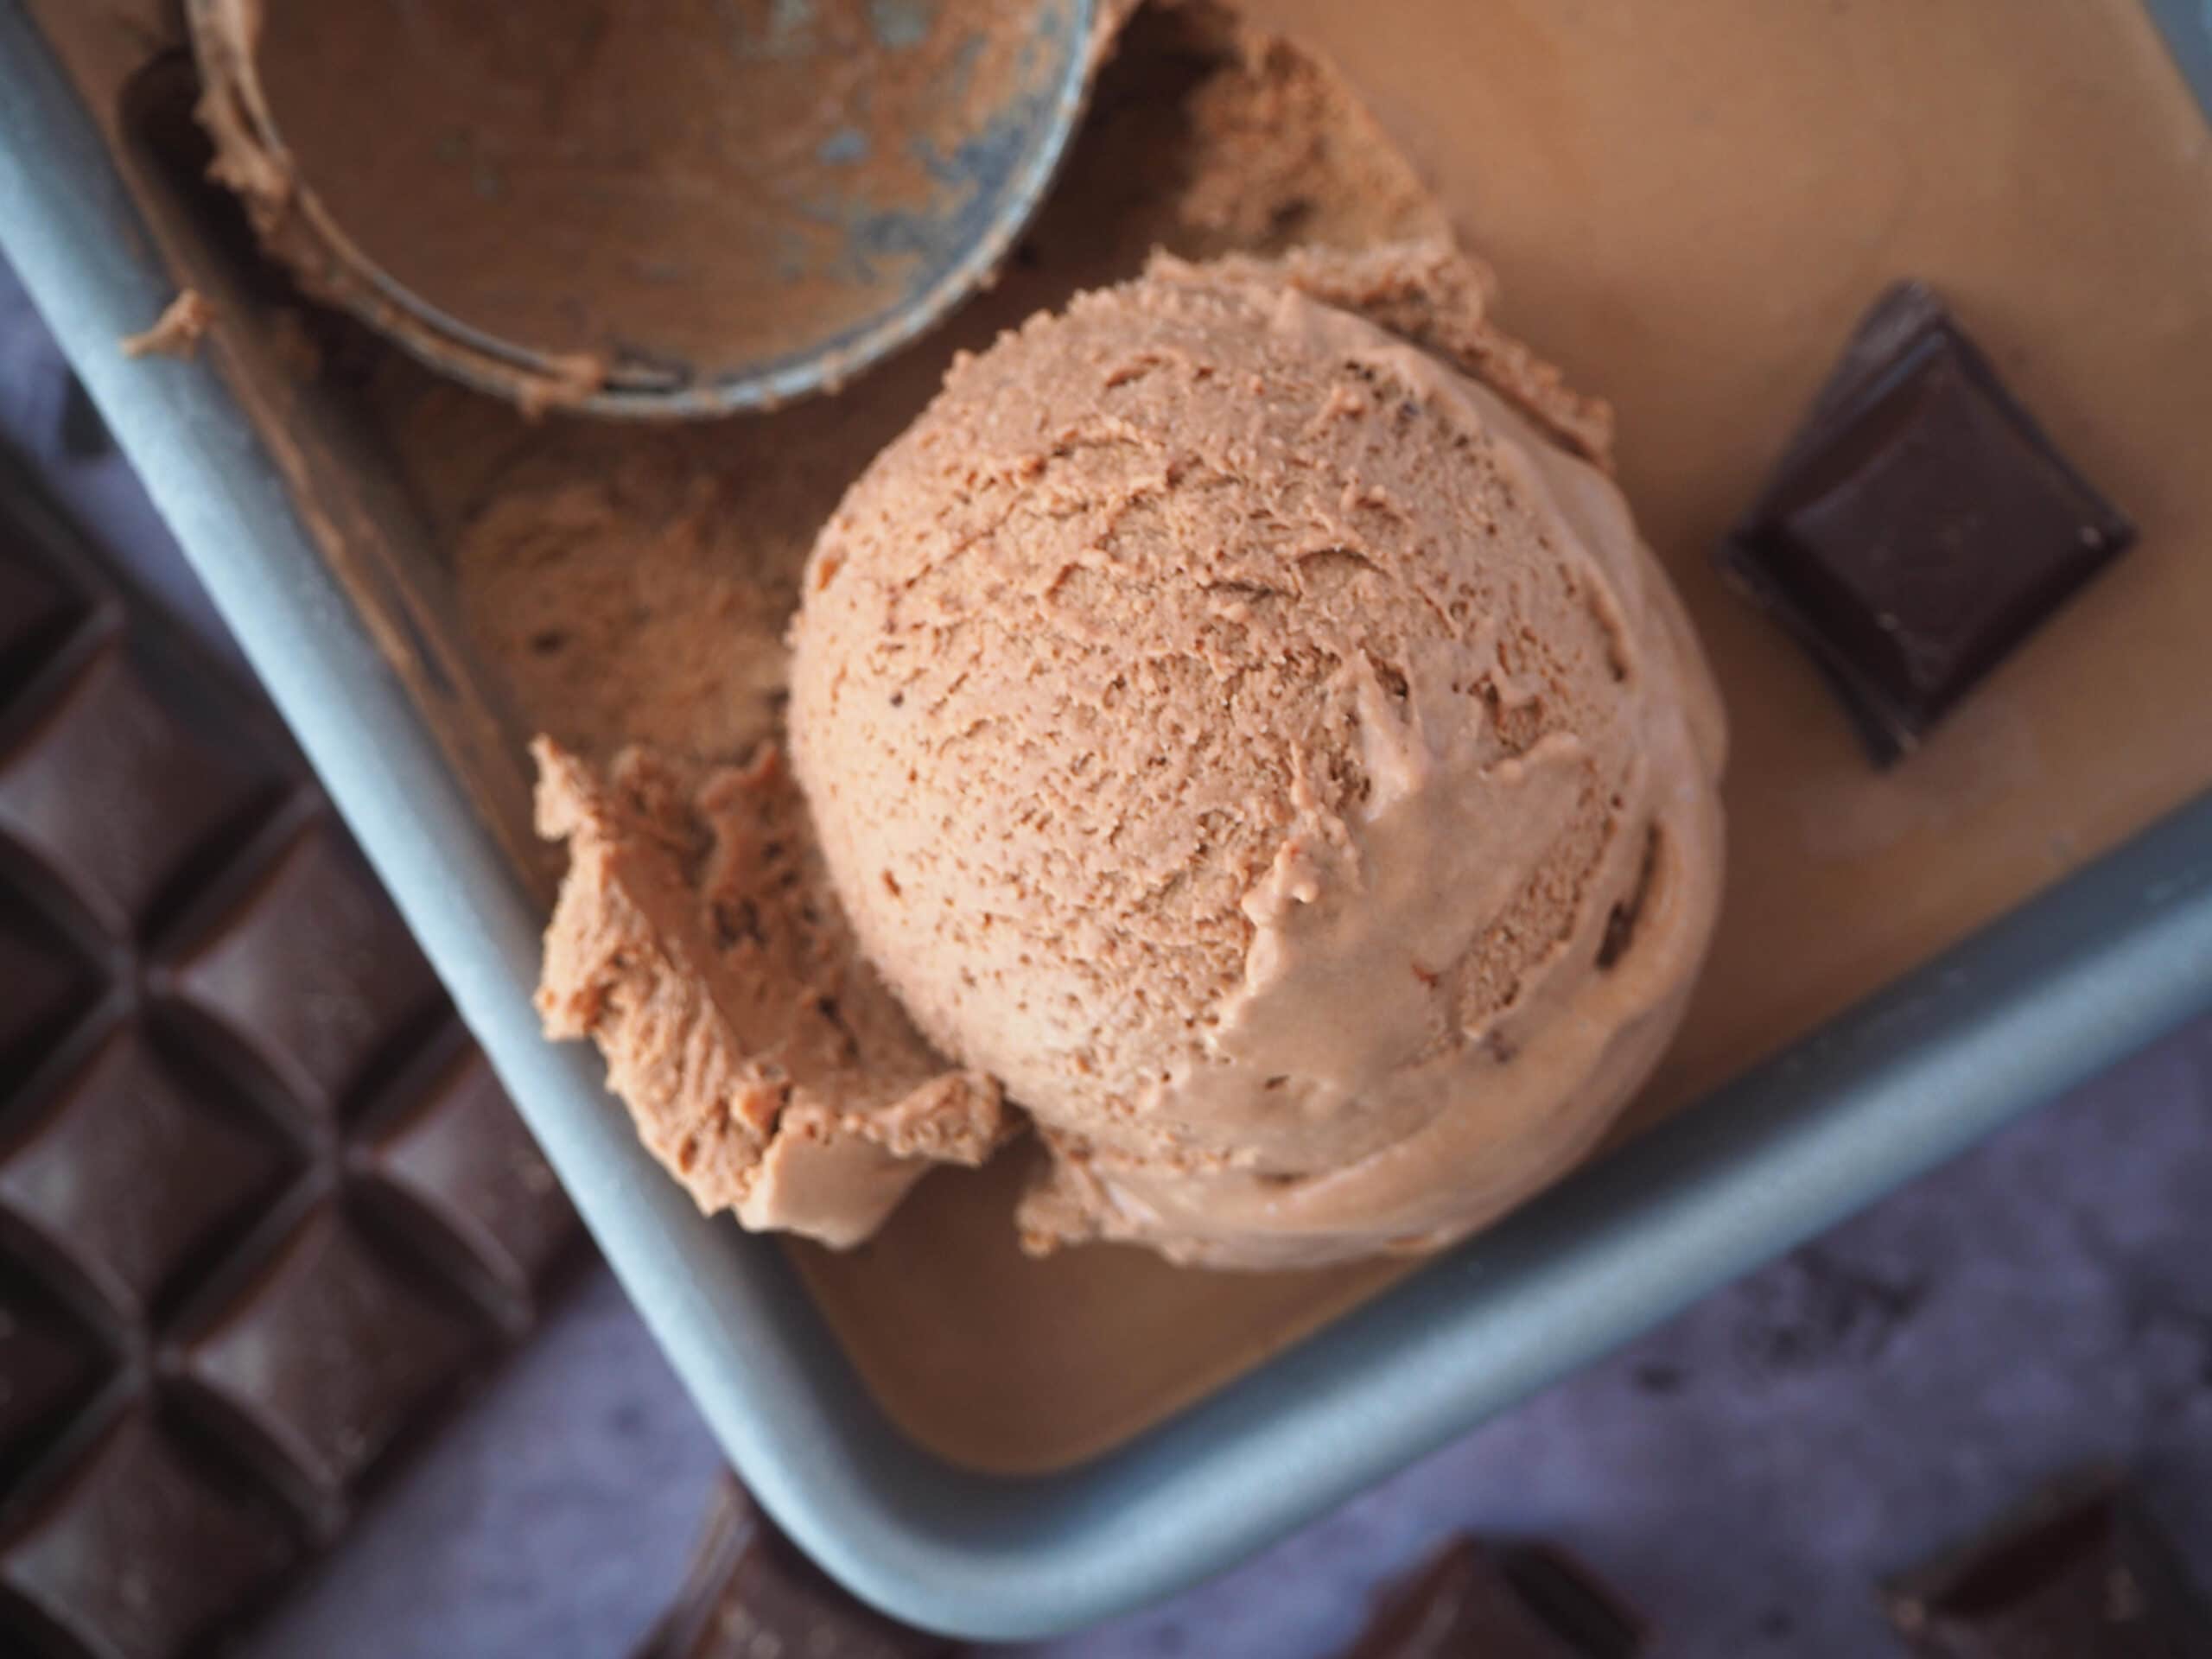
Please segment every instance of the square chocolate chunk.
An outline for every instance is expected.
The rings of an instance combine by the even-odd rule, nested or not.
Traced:
[[[1459,1656],[1481,1656],[1483,1659],[1633,1659],[1645,1645],[1642,1623],[1601,1583],[1566,1554],[1544,1544],[1500,1548],[1464,1535],[1454,1539],[1423,1567],[1385,1595],[1371,1624],[1345,1659],[1455,1659]]]
[[[1758,500],[1722,545],[1723,571],[1795,634],[1834,683],[1878,764],[1886,766],[1916,747],[1928,729],[2087,582],[2134,541],[2134,527],[2066,461],[1930,289],[1909,283],[1892,288],[1867,315]]]
[[[677,1601],[647,1636],[633,1659],[754,1659],[754,1656],[789,1656],[791,1659],[952,1659],[959,1646],[948,1639],[904,1626],[860,1602],[810,1560],[765,1517],[732,1477],[725,1476]]]
[[[2101,1473],[2074,1478],[2044,1491],[1985,1535],[1911,1573],[1889,1587],[1890,1617],[1915,1654],[1931,1659],[2212,1659],[2212,1618],[2177,1558],[2124,1484]]]

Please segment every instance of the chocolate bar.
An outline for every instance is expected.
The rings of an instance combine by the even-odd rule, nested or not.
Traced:
[[[0,1653],[160,1659],[207,1651],[344,1530],[365,1496],[464,1383],[529,1328],[580,1235],[563,1196],[405,931],[268,707],[204,658],[99,561],[12,460],[0,455]]]
[[[2136,538],[2133,526],[2069,464],[1936,296],[1921,283],[1903,283],[1885,294],[1857,328],[1840,364],[1756,505],[1723,543],[1723,572],[1795,635],[1834,684],[1878,765],[1888,765],[1915,748],[1936,721]]]
[[[1644,1645],[1642,1623],[1573,1559],[1549,1546],[1532,1545],[1498,1549],[1470,1537],[1454,1539],[1426,1567],[1386,1595],[1372,1624],[1346,1659],[1459,1659],[1459,1656],[1480,1655],[1484,1659],[1631,1659]]]
[[[1986,1535],[1950,1552],[1888,1586],[1891,1620],[1915,1653],[1927,1659],[2212,1659],[2212,1615],[2175,1554],[2125,1484],[2108,1474],[2070,1478],[2037,1495]]]
[[[807,1659],[945,1659],[962,1649],[951,1641],[904,1626],[861,1604],[816,1567],[769,1522],[733,1478],[726,1477],[719,1488],[705,1532],[677,1602],[638,1650],[636,1659],[751,1659],[759,1655],[805,1656]]]

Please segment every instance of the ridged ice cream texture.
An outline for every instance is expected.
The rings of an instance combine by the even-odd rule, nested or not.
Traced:
[[[1185,1262],[1276,1268],[1450,1243],[1529,1194],[1589,1149],[1650,1070],[1681,1015],[1719,906],[1724,722],[1708,670],[1675,595],[1609,478],[1491,386],[1262,264],[1195,266],[1160,258],[1136,282],[1084,295],[957,364],[937,400],[860,478],[817,543],[793,634],[790,742],[833,884],[865,953],[927,1038],[1032,1114],[1052,1160],[1021,1217],[1033,1248],[1096,1236],[1141,1242]]]

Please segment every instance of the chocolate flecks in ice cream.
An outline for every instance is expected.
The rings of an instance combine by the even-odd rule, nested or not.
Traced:
[[[1189,256],[1241,256],[1214,270],[1165,262],[1136,289],[1192,308],[1228,303],[1228,371],[1320,368],[1336,384],[1313,409],[1230,394],[1344,450],[1324,493],[1347,523],[1294,554],[1317,630],[1290,672],[1244,677],[1293,698],[1325,776],[1287,818],[1281,789],[1251,823],[1223,826],[1218,861],[1197,873],[1217,929],[1175,944],[1173,906],[1123,970],[1154,1016],[1097,1029],[1107,1071],[1070,1111],[1036,1094],[1047,1079],[1001,1048],[962,1057],[1044,1116],[1058,1172],[1025,1211],[1032,1243],[1099,1235],[1142,1240],[1186,1261],[1272,1266],[1443,1243],[1552,1176],[1599,1133],[1673,1023],[1713,917],[1719,719],[1694,645],[1599,469],[1609,455],[1609,416],[1490,322],[1488,272],[1455,249],[1388,144],[1356,145],[1341,87],[1290,48],[1205,5],[1154,12],[1108,74],[1067,187],[1090,210],[1047,213],[1002,291],[962,319],[950,345],[974,344],[1089,279],[1128,276],[1159,240]],[[706,1205],[788,1225],[684,1143],[705,1123],[747,1171],[759,1138],[720,1096],[786,1039],[780,1027],[730,1020],[721,1004],[763,1001],[700,965],[715,951],[701,887],[699,777],[776,739],[781,717],[781,626],[802,556],[840,491],[929,399],[942,360],[896,362],[844,397],[777,418],[782,465],[748,466],[741,427],[694,442],[689,467],[593,431],[529,447],[462,532],[463,596],[529,681],[606,690],[568,694],[578,754],[549,758],[547,828],[570,836],[574,867],[546,976],[552,1030],[597,1036],[650,1141]],[[1408,928],[1432,981],[1378,996],[1373,1042],[1278,1066],[1268,1053],[1302,1003],[1370,970]],[[864,960],[885,949],[868,908],[890,891],[878,868],[813,901],[861,924],[838,947],[906,1039],[899,1090],[853,1071],[819,1071],[824,1110],[868,1084],[867,1112],[961,1069],[924,1045]],[[1249,1052],[1198,1077],[1187,1098],[1146,1104],[1136,1070],[1188,1061],[1189,1045],[1146,1046],[1184,1019],[1225,1021]],[[1304,902],[1375,859],[1348,788],[1363,787],[1397,878],[1370,906]],[[621,798],[621,777],[662,766],[674,807],[576,816],[562,800]],[[1594,966],[1658,848],[1665,870],[1619,972]],[[911,961],[892,955],[887,976],[929,1033],[963,1050]],[[1255,779],[1236,745],[1267,731],[1258,704],[1246,729],[1220,732],[1217,812]],[[1374,660],[1342,625],[1374,594],[1377,562],[1395,566]],[[1243,607],[1248,642],[1269,638],[1264,595],[1237,593],[1234,577],[1198,595],[1205,613]],[[1306,935],[1273,974],[1280,993],[1236,1002],[1249,948],[1274,951]],[[684,1033],[601,1014],[600,988],[624,975],[626,1007],[683,1010]],[[1466,568],[1466,526],[1508,536],[1516,560],[1485,577]],[[1478,455],[1452,496],[1464,525],[1420,499],[1456,465],[1446,454]],[[1166,642],[1194,620],[1177,597],[1133,619]],[[949,867],[914,872],[934,901],[977,902]],[[889,1200],[831,1225],[817,1214],[803,1230],[849,1240],[870,1227]],[[644,868],[662,899],[645,908],[601,873]],[[1152,398],[1140,337],[1112,394]],[[1456,1091],[1503,1081],[1489,1110],[1446,1111]],[[620,748],[665,718],[665,761]],[[1140,404],[1155,447],[1180,441],[1160,408]],[[1493,798],[1506,810],[1478,836],[1460,820]],[[1440,851],[1466,877],[1435,906]],[[1440,556],[1435,582],[1408,578],[1416,548]],[[1018,988],[995,1005],[1044,1029]],[[458,464],[449,482],[461,503],[478,487]],[[1077,303],[1091,317],[1121,302],[1111,294]],[[714,1058],[685,1068],[696,1031]],[[1272,476],[1244,504],[1268,512]]]
[[[1272,262],[1242,255],[1226,256],[1217,264],[1221,275],[1279,283],[1330,305],[1352,311],[1482,382],[1541,428],[1548,439],[1611,472],[1613,419],[1609,404],[1572,391],[1558,370],[1495,325],[1487,309],[1496,285],[1489,269],[1441,238],[1414,243],[1388,243],[1356,251],[1298,247]]]
[[[955,348],[978,348],[1037,309],[1063,305],[1073,292],[1136,276],[1155,245],[1189,257],[1281,253],[1300,243],[1355,250],[1386,241],[1441,241],[1446,227],[1410,168],[1335,75],[1284,41],[1249,27],[1211,0],[1139,10],[1103,70],[1061,182],[995,289],[978,296],[926,346],[890,359],[840,395],[787,408],[769,418],[655,429],[572,420],[531,428],[391,354],[372,391],[391,441],[403,450],[436,534],[452,547],[463,615],[534,721],[586,759],[603,763],[627,742],[645,743],[690,761],[734,761],[779,729],[785,631],[810,545],[847,487],[932,397]]]
[[[791,741],[832,876],[864,950],[931,1039],[1004,1085],[1038,1120],[1055,1168],[1023,1211],[1033,1243],[1117,1237],[1204,1265],[1281,1268],[1449,1243],[1551,1179],[1593,1142],[1652,1065],[1679,1018],[1718,912],[1722,724],[1717,693],[1677,602],[1611,485],[1483,384],[1313,291],[1384,294],[1402,313],[1422,272],[1465,272],[1465,262],[1414,249],[1395,283],[1383,249],[1330,282],[1326,259],[1301,260],[1302,283],[1252,260],[1217,268],[1164,258],[1137,283],[1084,296],[953,368],[942,397],[862,477],[820,538],[794,633]],[[1443,284],[1430,332],[1480,339],[1482,280]],[[1578,407],[1539,371],[1516,379],[1522,397]]]
[[[978,1165],[1004,1140],[1009,1125],[992,1079],[947,1066],[925,1044],[856,952],[810,859],[796,798],[776,749],[765,747],[747,766],[710,772],[693,787],[645,751],[626,752],[603,779],[549,741],[540,741],[540,828],[567,841],[571,865],[548,938],[538,1002],[550,1035],[594,1038],[646,1145],[708,1210],[731,1209],[749,1228],[796,1231],[840,1246],[865,1238],[933,1161]]]

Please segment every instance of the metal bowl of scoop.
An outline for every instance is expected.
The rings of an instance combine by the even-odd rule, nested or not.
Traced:
[[[525,407],[647,418],[701,417],[767,408],[840,385],[917,336],[988,279],[1042,200],[1079,118],[1091,67],[1097,0],[540,0],[525,6],[454,0],[187,0],[217,177],[243,197],[261,241],[316,297],[351,311],[436,369]]]

